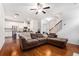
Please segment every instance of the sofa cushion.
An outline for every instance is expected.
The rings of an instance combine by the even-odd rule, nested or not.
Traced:
[[[68,41],[68,39],[64,38],[48,38],[48,40],[52,40],[64,42]]]
[[[57,37],[56,33],[49,33],[48,36],[50,38],[57,38]]]
[[[47,40],[45,38],[38,38],[36,39],[40,41]]]
[[[30,33],[28,32],[22,32],[24,33],[20,33],[20,37],[21,36],[26,39],[26,40],[31,39]]]
[[[27,43],[37,42],[39,40],[35,39],[32,39],[34,40],[30,39],[26,41],[28,42]]]
[[[31,37],[32,39],[36,39],[37,37],[37,35],[33,33],[31,33]]]
[[[39,38],[43,38],[44,36],[40,33],[36,33],[37,37]]]

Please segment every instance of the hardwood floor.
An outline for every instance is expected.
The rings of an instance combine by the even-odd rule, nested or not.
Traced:
[[[11,39],[6,39],[6,40],[3,47],[0,52],[0,55],[3,56],[72,56],[74,52],[79,53],[79,46],[77,45],[71,44],[67,44],[67,48],[63,49],[50,45],[47,44],[43,45],[40,46],[29,50],[30,51],[21,51],[19,46],[19,42],[17,39],[16,41]]]

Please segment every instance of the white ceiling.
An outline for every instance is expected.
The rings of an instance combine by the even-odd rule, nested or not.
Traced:
[[[51,17],[51,18],[55,16],[55,15],[59,15],[58,14],[62,16],[61,14],[62,14],[66,11],[67,13],[67,11],[72,9],[78,6],[79,6],[79,4],[71,3],[46,3],[46,5],[50,6],[50,9],[44,11],[46,11],[46,14],[40,13],[36,15],[35,13],[36,11],[29,10],[32,8],[34,8],[32,7],[36,4],[34,3],[3,3],[3,5],[6,17],[7,18],[15,19],[14,14],[15,16],[15,13],[21,14],[16,18],[19,20],[23,20],[34,19],[38,20],[36,19],[40,20],[39,19],[47,18]]]

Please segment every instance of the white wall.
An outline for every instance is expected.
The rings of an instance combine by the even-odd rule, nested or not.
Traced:
[[[68,39],[69,44],[70,43],[79,45],[79,7],[76,7],[76,8],[66,11],[65,11],[63,15],[65,15],[63,17],[63,19],[62,28],[63,26],[62,30],[57,33],[59,37],[69,38]]]
[[[4,12],[2,4],[0,2],[0,47],[1,49],[3,45],[5,40],[4,37],[4,23],[5,25],[4,20],[5,16],[4,18]]]
[[[30,30],[33,30],[33,20],[31,20],[30,23]]]
[[[49,27],[48,23],[49,21],[45,19],[42,19],[41,24],[41,33],[45,32],[48,33],[49,33]]]
[[[33,24],[30,26],[34,26],[33,27],[32,31],[35,32],[37,32],[38,28],[38,20],[33,20]]]

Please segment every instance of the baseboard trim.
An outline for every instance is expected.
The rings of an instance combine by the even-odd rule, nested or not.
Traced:
[[[8,37],[4,37],[7,38],[13,38],[10,36],[6,36]]]
[[[79,47],[79,44],[68,42],[68,44],[78,45]]]

